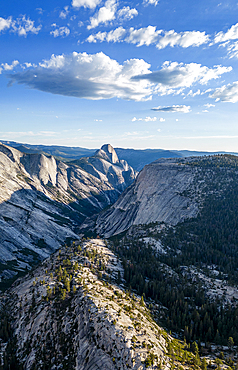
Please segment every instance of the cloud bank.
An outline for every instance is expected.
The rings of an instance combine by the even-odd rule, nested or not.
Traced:
[[[195,63],[191,63],[187,64],[174,62],[164,62],[161,70],[153,72],[143,75],[138,75],[133,77],[134,80],[142,80],[144,79],[149,81],[152,83],[157,84],[156,91],[161,95],[174,93],[178,92],[182,92],[183,88],[191,87],[194,83],[206,84],[213,79],[217,79],[223,74],[231,71],[233,67],[214,66],[213,68],[209,68],[200,64]]]
[[[219,78],[221,75],[230,71],[231,67],[214,66],[212,69],[195,63],[186,64],[174,62],[165,62],[160,70],[156,71],[150,71],[150,65],[142,59],[133,59],[127,60],[122,64],[120,64],[103,53],[91,54],[75,52],[69,55],[52,55],[50,59],[44,61],[37,66],[33,66],[25,64],[24,68],[31,67],[27,70],[9,75],[10,79],[10,84],[14,82],[26,85],[30,88],[61,95],[90,99],[101,99],[118,98],[139,101],[151,99],[153,95],[157,95],[180,94],[185,89],[196,83],[205,84],[210,80]]]
[[[161,30],[157,30],[155,26],[149,26],[136,29],[133,27],[123,31],[125,36],[123,40],[125,42],[133,44],[139,47],[144,45],[148,46],[154,44],[155,44],[158,49],[163,49],[168,46],[172,47],[179,46],[184,48],[193,47],[198,47],[209,42],[210,38],[205,32],[195,31],[189,31],[177,33],[173,30],[167,31]],[[131,19],[132,15],[134,16],[138,14],[137,9],[131,9],[127,6],[127,20]],[[90,35],[96,40],[103,41],[107,41],[106,37],[102,40],[97,38],[97,34],[95,35]],[[119,10],[117,14],[123,13],[123,9]],[[86,40],[90,42],[90,37]],[[89,29],[94,27],[88,26]]]
[[[14,82],[26,85],[30,88],[61,95],[97,100],[98,99],[108,99],[116,97],[119,98],[138,101],[150,99],[152,93],[151,84],[147,81],[132,81],[131,77],[136,74],[141,74],[148,73],[150,65],[141,59],[132,59],[125,61],[122,66],[115,60],[111,59],[102,52],[92,55],[85,53],[77,53],[75,52],[68,56],[60,55],[56,56],[52,55],[51,59],[40,63],[38,67],[10,75],[10,84]]]

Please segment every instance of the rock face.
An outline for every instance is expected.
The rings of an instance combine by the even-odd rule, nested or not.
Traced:
[[[125,160],[119,160],[115,150],[110,144],[104,144],[94,155],[90,157],[83,158],[73,162],[86,171],[96,177],[102,181],[108,181],[113,187],[121,192],[132,183],[137,176],[138,172],[133,169]]]
[[[17,282],[4,297],[8,302],[5,308],[8,312],[12,321],[13,332],[16,337],[16,352],[19,363],[26,370],[36,369],[41,370],[45,369],[106,370],[127,369],[142,370],[146,368],[155,369],[163,362],[163,369],[168,370],[170,366],[169,359],[166,354],[168,344],[172,338],[153,321],[141,297],[131,296],[117,283],[119,271],[123,280],[122,264],[112,252],[106,246],[104,241],[97,239],[82,242],[80,249],[76,243],[71,247],[61,249],[61,253],[57,253],[47,260],[29,276]],[[99,280],[100,268],[103,264],[110,273],[105,272]],[[151,354],[154,360],[150,362]]]
[[[188,191],[193,183],[196,175],[196,169],[185,164],[183,160],[178,161],[173,159],[167,160],[162,159],[144,167],[133,184],[124,191],[115,204],[100,214],[97,219],[95,228],[97,233],[106,237],[126,231],[132,225],[147,224],[153,222],[165,222],[174,225],[187,218],[196,217],[198,210],[198,202],[192,197],[186,195],[186,191]],[[89,223],[86,219],[85,226]]]
[[[76,162],[67,164],[57,160],[53,157],[40,154],[26,154],[5,145],[0,144],[0,279],[13,277],[18,271],[29,267],[40,259],[44,258],[57,249],[68,238],[78,239],[76,233],[77,226],[81,224],[86,217],[94,215],[117,200],[122,190],[134,180],[136,173],[125,163],[119,162],[114,150],[110,145],[104,146],[107,151],[101,150],[99,155],[83,160],[80,167]],[[103,160],[100,155],[106,153]]]

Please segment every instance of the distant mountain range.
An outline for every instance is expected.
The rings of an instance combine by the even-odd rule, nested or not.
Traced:
[[[225,152],[210,152],[196,151],[180,150],[182,151],[174,150],[152,149],[135,149],[115,148],[115,150],[119,159],[126,160],[130,166],[132,166],[135,170],[140,171],[145,165],[150,163],[160,158],[175,158],[195,156],[199,156],[219,154],[226,154]],[[27,153],[39,153],[47,155],[52,155],[58,159],[65,161],[70,161],[79,159],[83,157],[91,156],[95,153],[96,149],[90,149],[79,147],[54,146],[38,145],[24,144],[12,141],[0,141],[4,144],[15,148],[22,152]],[[227,154],[230,154],[238,155],[238,153],[228,152]]]

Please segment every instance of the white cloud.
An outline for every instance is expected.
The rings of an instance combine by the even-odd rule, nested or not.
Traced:
[[[229,58],[234,58],[234,57],[238,58],[238,41],[232,43],[228,43],[228,45],[226,45],[227,47]],[[223,45],[222,43],[221,45]]]
[[[130,79],[135,75],[148,73],[150,65],[142,59],[135,59],[127,60],[121,65],[115,60],[111,59],[102,52],[92,55],[85,53],[77,53],[75,52],[67,56],[64,55],[52,56],[50,60],[46,60],[39,64],[38,68],[33,68],[26,71],[10,75],[11,83],[16,82],[20,84],[25,84],[31,88],[60,95],[71,96],[96,100],[100,99],[119,98],[138,101],[151,99],[152,90],[151,83],[145,80],[139,81]]]
[[[118,28],[107,33],[106,38],[107,42],[120,42],[122,38],[125,33],[125,29],[122,27],[118,27]]]
[[[228,48],[227,49],[229,58],[234,58],[234,57],[238,58],[238,41],[230,42],[238,39],[238,23],[234,24],[236,25],[232,25],[230,29],[226,32],[221,31],[216,34],[214,38],[214,43],[220,43],[219,47],[220,46]]]
[[[159,0],[144,0],[143,3],[143,4],[148,5],[148,4],[156,6],[158,4]]]
[[[163,118],[159,118],[160,123],[161,122],[165,122],[165,119]]]
[[[0,66],[0,74],[1,74],[3,70],[8,71],[10,71],[14,69],[14,67],[18,65],[19,63],[19,61],[18,60],[14,60],[10,66],[8,63],[2,63]]]
[[[32,63],[25,62],[24,64],[26,68],[30,68],[32,65]]]
[[[161,30],[157,30],[156,32],[156,27],[154,26],[149,26],[147,27],[138,29],[134,29],[132,26],[129,31],[129,36],[124,40],[128,43],[137,44],[135,45],[140,46],[144,45],[148,46],[156,42],[158,38],[158,35],[163,31]]]
[[[208,42],[209,40],[209,36],[205,34],[205,30],[204,32],[196,31],[190,31],[182,32],[178,33],[173,30],[172,30],[165,32],[163,30],[163,36],[159,37],[159,41],[156,46],[158,49],[162,49],[168,46],[174,47],[175,45],[180,46],[184,48],[193,47],[197,47]]]
[[[170,112],[175,113],[173,112],[189,113],[191,108],[190,106],[182,105],[175,105],[171,106],[163,107],[159,106],[155,108],[152,108],[153,111],[166,112]]]
[[[6,71],[13,70],[13,68],[19,64],[19,61],[18,60],[14,60],[11,65],[7,64],[8,63],[3,64],[3,62],[1,65]]]
[[[215,105],[214,104],[210,104],[208,103],[203,105],[207,108],[215,107]]]
[[[232,25],[230,29],[226,32],[225,33],[221,31],[216,34],[214,38],[214,42],[217,43],[226,42],[226,41],[238,39],[238,23],[234,24],[236,25]]]
[[[54,36],[55,37],[59,37],[59,36],[63,37],[67,37],[70,33],[70,29],[67,27],[61,27],[59,28],[58,28],[50,32],[50,34]]]
[[[212,98],[216,99],[216,101],[229,102],[235,103],[238,102],[238,81],[236,81],[232,83],[227,85],[223,85],[222,87],[215,89],[215,90],[211,95],[210,93],[209,97]]]
[[[219,78],[223,74],[231,71],[233,67],[214,66],[213,68],[209,68],[205,66],[201,66],[201,64],[193,63],[186,64],[182,63],[172,62],[167,61],[163,63],[161,70],[149,73],[144,75],[139,75],[132,78],[135,79],[147,79],[152,83],[157,84],[155,89],[159,95],[171,94],[175,93],[180,94],[185,88],[190,87],[195,83],[206,84],[211,80]]]
[[[82,7],[87,8],[93,9],[97,7],[96,6],[100,4],[101,0],[73,0],[72,2],[72,6],[76,8]]]
[[[148,122],[152,121],[153,122],[157,120],[157,117],[147,117],[143,120],[146,122]]]
[[[123,20],[130,20],[134,18],[134,17],[138,15],[138,11],[134,8],[131,9],[129,6],[126,6],[122,8],[123,9],[118,10],[117,16]]]
[[[12,18],[10,17],[6,19],[5,19],[1,17],[0,18],[0,32],[2,31],[10,28],[12,22]]]
[[[31,20],[24,15],[20,18],[18,18],[14,21],[12,21],[11,26],[11,28],[12,32],[16,33],[20,36],[24,36],[26,37],[28,33],[38,34],[42,27],[40,24],[38,27],[35,27],[34,25],[34,21]]]
[[[122,37],[123,37],[126,31],[125,30],[123,27],[119,27],[114,30],[112,30],[108,32],[101,32],[101,31],[94,35],[91,35],[85,40],[91,43],[96,43],[97,41],[104,42],[102,41],[113,42],[118,42],[122,41]]]
[[[191,47],[197,47],[208,42],[209,40],[209,36],[205,34],[205,32],[194,31],[177,33],[173,30],[170,31],[156,30],[156,26],[149,26],[136,29],[132,26],[130,29],[124,30],[123,37],[127,32],[127,36],[126,36],[123,41],[120,37],[120,40],[128,43],[134,44],[138,47],[145,45],[147,46],[155,44],[158,49],[162,49],[168,46],[174,47],[176,45],[184,48]],[[120,16],[125,8],[125,14],[127,14],[127,19],[129,19],[130,12],[129,11],[130,7],[124,7],[117,12],[117,15],[120,19]],[[96,22],[87,27],[89,29],[94,28],[99,24],[97,16],[91,18],[91,23]],[[92,42],[96,42],[97,37],[90,35],[86,41]],[[130,10],[134,10],[136,15],[138,14],[135,8]],[[107,35],[105,32],[99,34]],[[103,41],[99,37],[98,40]],[[106,38],[104,36],[103,42]],[[109,0],[113,2],[115,0]],[[114,17],[115,19],[115,12]]]
[[[204,33],[206,32],[194,31],[189,31],[177,33],[173,30],[167,31],[160,30],[156,30],[156,26],[149,26],[142,28],[138,29],[130,28],[129,32],[129,36],[125,40],[126,42],[134,44],[138,46],[156,44],[157,49],[162,49],[168,46],[174,47],[176,45],[184,48],[193,47],[197,47],[208,42],[210,37]]]
[[[38,34],[42,27],[40,24],[38,27],[33,26],[35,22],[31,20],[24,15],[23,16],[14,20],[10,17],[7,19],[0,17],[0,32],[4,30],[8,29],[12,32],[16,33],[20,36],[24,36],[26,37],[28,33]]]
[[[44,11],[43,10],[42,8],[37,8],[35,9],[39,12],[37,13],[42,15]]]
[[[186,64],[174,62],[165,62],[160,70],[156,71],[150,71],[150,64],[146,63],[143,59],[130,59],[121,64],[102,53],[92,54],[74,52],[69,55],[53,55],[49,60],[45,60],[27,71],[16,73],[8,76],[11,80],[10,84],[14,82],[27,85],[31,88],[62,95],[91,99],[107,99],[115,97],[125,99],[138,101],[152,99],[153,95],[183,94],[184,89],[190,87],[196,83],[205,84],[212,79],[218,79],[222,74],[230,71],[231,67],[214,66],[212,69],[195,63]]]
[[[96,27],[101,23],[106,23],[115,19],[115,14],[117,9],[117,5],[118,5],[116,0],[107,0],[105,3],[105,5],[99,9],[97,13],[92,17],[90,19],[91,24],[86,28],[91,29]]]
[[[66,18],[69,13],[69,9],[68,11],[69,7],[70,6],[66,6],[65,5],[64,10],[61,11],[59,17],[62,19],[66,19]]]
[[[210,88],[206,90],[202,92],[201,91],[201,95],[203,95],[212,91],[212,89]]]
[[[92,33],[86,40],[87,42],[92,43],[96,43],[98,41],[102,42],[105,41],[107,34],[107,32],[100,32],[102,31],[98,32],[99,33],[93,35]]]
[[[157,117],[149,117],[149,116],[145,118],[138,118],[134,117],[132,120],[132,122],[138,121],[153,122],[157,120]]]
[[[188,96],[192,96],[193,97],[197,95],[200,95],[201,93],[200,89],[199,89],[195,92],[194,93],[191,89],[187,95]]]

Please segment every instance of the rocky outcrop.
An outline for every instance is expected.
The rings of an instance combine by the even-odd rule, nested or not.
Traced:
[[[113,187],[121,192],[127,188],[135,179],[138,173],[124,160],[119,160],[115,150],[110,144],[104,144],[94,155],[90,157],[83,158],[79,160],[73,162],[86,171],[96,177],[102,181],[108,181]]]
[[[125,163],[117,162],[113,148],[108,144],[106,152],[102,151],[108,157],[104,160],[96,154],[92,159],[88,158],[82,163],[87,163],[87,166],[80,166],[75,163],[66,163],[57,160],[52,156],[46,156],[42,154],[26,154],[5,145],[0,144],[0,279],[13,277],[17,272],[28,268],[39,260],[48,256],[69,238],[78,239],[76,234],[77,226],[83,222],[85,218],[94,215],[116,201],[124,188],[135,179],[136,173]]]
[[[194,181],[196,173],[196,169],[191,166],[185,164],[186,160],[164,160],[162,159],[144,167],[133,184],[124,191],[115,204],[105,211],[100,214],[97,218],[95,228],[97,233],[106,237],[126,231],[132,225],[147,224],[153,222],[165,222],[169,224],[174,225],[182,221],[187,218],[195,217],[198,212],[198,202],[192,197],[185,194],[190,189]],[[89,225],[88,219],[82,227]]]
[[[123,286],[118,284],[118,277],[120,272],[121,285],[123,278],[123,270],[121,262],[113,252],[107,248],[105,242],[99,239],[94,239],[82,243],[79,248],[77,242],[70,247],[62,249],[46,261],[29,276],[17,281],[4,298],[7,303],[5,307],[10,315],[13,330],[16,340],[16,352],[19,363],[24,370],[39,369],[50,369],[101,370],[132,369],[136,370],[155,369],[163,363],[163,369],[168,370],[171,365],[167,354],[167,346],[172,338],[152,320],[150,313],[140,296],[131,295],[124,290]]]

